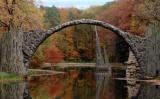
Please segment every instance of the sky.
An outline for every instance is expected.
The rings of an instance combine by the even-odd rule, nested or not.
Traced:
[[[55,5],[57,7],[65,7],[66,8],[71,7],[75,7],[80,9],[84,9],[90,7],[88,6],[98,5],[102,5],[106,3],[106,2],[115,1],[113,0],[37,0],[37,4],[39,5],[50,6]]]

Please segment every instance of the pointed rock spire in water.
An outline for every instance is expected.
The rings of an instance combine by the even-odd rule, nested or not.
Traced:
[[[96,44],[96,67],[97,71],[96,71],[95,75],[96,73],[96,92],[97,90],[96,95],[96,99],[99,99],[100,97],[100,95],[101,91],[105,89],[105,86],[108,82],[109,78],[111,74],[111,69],[108,58],[106,52],[105,48],[103,48],[103,56],[102,54],[102,50],[100,45],[100,41],[97,30],[96,26],[95,27]],[[102,72],[101,74],[101,71],[98,71],[99,68],[102,68],[103,70],[103,67],[106,67],[108,71],[109,72]]]
[[[105,66],[104,65],[104,61],[101,51],[102,53],[100,45],[100,41],[97,30],[97,27],[95,25],[95,29],[96,43],[96,66],[101,67]]]
[[[109,60],[106,52],[106,48],[104,46],[103,48],[104,60],[104,67],[108,68],[108,73],[111,74],[111,63],[110,65]]]

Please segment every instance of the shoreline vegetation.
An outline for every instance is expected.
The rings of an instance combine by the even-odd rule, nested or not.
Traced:
[[[40,76],[45,75],[50,75],[61,74],[65,72],[56,71],[48,70],[34,69],[29,69],[29,74],[27,76],[19,75],[14,73],[0,72],[0,83],[3,82],[17,82],[25,80],[27,80],[27,78],[31,76],[35,76],[40,75]]]
[[[0,82],[13,82],[22,81],[23,80],[23,76],[21,75],[16,74],[12,73],[2,72],[0,72]]]

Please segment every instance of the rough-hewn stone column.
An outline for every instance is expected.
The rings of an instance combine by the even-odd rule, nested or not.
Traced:
[[[28,84],[29,83],[23,82],[19,83],[11,83],[5,84],[7,83],[2,84],[1,82],[0,91],[0,99],[31,99],[31,97],[29,93]]]
[[[23,32],[19,28],[12,26],[11,25],[8,31],[9,32],[4,33],[4,35],[2,39],[1,38],[0,50],[1,48],[0,53],[1,53],[0,56],[0,71],[7,72],[17,73],[20,74],[25,75],[26,73],[26,68],[24,67],[23,58],[22,48],[23,40]]]

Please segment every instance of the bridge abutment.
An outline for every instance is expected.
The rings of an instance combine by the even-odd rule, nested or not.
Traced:
[[[12,26],[10,26],[10,30],[9,28],[8,32],[4,33],[4,35],[2,39],[1,38],[0,53],[0,71],[3,72],[9,72],[13,73],[22,74],[22,75],[26,74],[27,69],[26,68],[24,65],[23,60],[22,46],[23,42],[23,32],[19,28]]]

